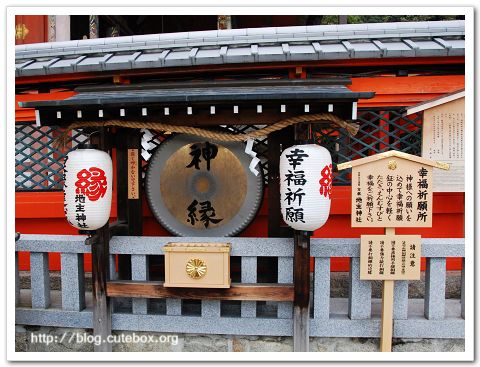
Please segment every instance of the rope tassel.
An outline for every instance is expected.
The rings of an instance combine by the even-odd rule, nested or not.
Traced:
[[[243,134],[232,134],[212,131],[205,129],[188,126],[173,125],[155,122],[135,121],[114,120],[104,121],[89,121],[75,122],[68,126],[56,139],[53,144],[56,149],[64,149],[69,139],[69,132],[74,129],[93,127],[118,127],[140,129],[148,129],[188,134],[219,141],[232,142],[245,141],[249,139],[254,139],[268,135],[273,132],[280,130],[288,126],[300,123],[309,123],[327,121],[347,130],[350,135],[355,136],[359,129],[359,124],[348,122],[331,113],[320,113],[318,114],[311,114],[298,116],[285,119],[262,129]]]

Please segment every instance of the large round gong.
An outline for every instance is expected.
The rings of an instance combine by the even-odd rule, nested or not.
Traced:
[[[148,203],[156,219],[171,233],[181,236],[231,236],[240,232],[253,220],[260,206],[263,192],[263,178],[261,172],[257,177],[248,169],[252,158],[244,152],[246,144],[239,142],[230,143],[216,141],[189,135],[181,134],[165,140],[157,149],[151,157],[145,179],[145,188]]]

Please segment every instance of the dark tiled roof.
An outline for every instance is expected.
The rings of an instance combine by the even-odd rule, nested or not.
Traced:
[[[83,72],[93,72],[132,69],[157,68],[217,64],[275,62],[396,57],[422,57],[463,56],[465,52],[465,21],[437,21],[435,22],[411,22],[308,26],[256,28],[158,34],[22,45],[16,46],[16,77]]]
[[[80,91],[74,96],[63,100],[19,102],[22,107],[34,107],[38,108],[51,107],[81,108],[83,106],[108,106],[117,105],[121,106],[166,103],[215,103],[234,102],[239,103],[251,101],[292,101],[299,100],[303,102],[311,100],[337,100],[355,101],[360,98],[372,98],[375,93],[365,92],[353,92],[344,85],[336,84],[329,85],[313,83],[305,83],[301,82],[274,83],[265,86],[257,85],[230,85],[223,83],[217,83],[213,85],[190,85],[189,87],[161,88],[156,87],[140,88],[119,87],[115,88],[93,88],[93,90]]]

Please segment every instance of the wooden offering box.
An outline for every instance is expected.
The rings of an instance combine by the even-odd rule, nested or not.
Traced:
[[[165,287],[212,288],[230,288],[230,244],[222,243],[170,243],[163,247],[165,254]]]

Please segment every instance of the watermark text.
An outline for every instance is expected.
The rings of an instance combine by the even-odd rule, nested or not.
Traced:
[[[53,335],[46,333],[30,333],[30,342],[33,344],[45,344],[45,345],[69,343],[69,344],[78,343],[85,343],[92,344],[96,346],[107,343],[111,344],[132,343],[136,344],[140,343],[144,344],[149,343],[161,343],[165,344],[178,345],[178,335],[171,334],[167,335],[151,335],[131,333],[126,334],[122,333],[106,336],[108,337],[103,338],[99,335],[93,335],[86,332],[64,332],[63,334]]]

